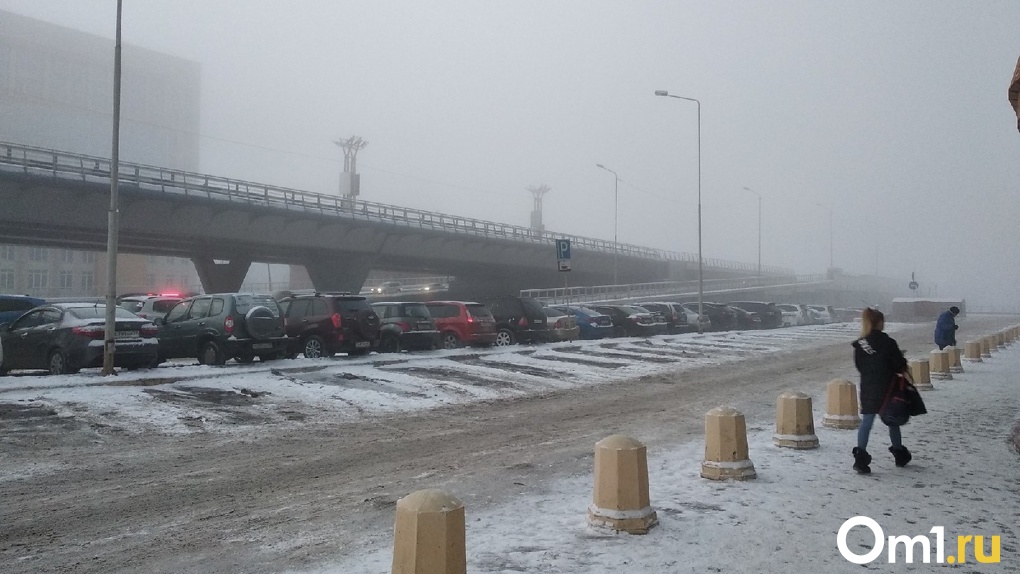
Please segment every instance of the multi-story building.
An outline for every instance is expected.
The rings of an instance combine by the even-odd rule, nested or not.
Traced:
[[[0,140],[103,157],[111,156],[114,40],[0,10]],[[200,86],[202,73],[198,63],[127,44],[122,49],[122,84],[120,160],[192,171],[199,171]],[[106,292],[106,253],[22,246],[0,245],[0,293],[25,293],[46,297],[98,296]],[[198,290],[199,280],[191,262],[185,259],[122,253],[118,258],[118,291],[122,293],[174,290]]]

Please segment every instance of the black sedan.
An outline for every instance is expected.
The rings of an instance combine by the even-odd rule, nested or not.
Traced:
[[[1,372],[17,369],[44,369],[53,374],[75,373],[82,368],[103,366],[105,306],[91,303],[65,303],[40,306],[24,314],[14,322],[0,327],[0,342],[4,349]],[[148,367],[156,364],[158,350],[157,329],[153,323],[121,308],[117,308],[115,316],[115,340],[114,366],[130,368]]]
[[[615,331],[615,336],[641,336],[660,335],[666,333],[666,322],[662,317],[638,306],[614,305],[591,305],[590,308],[611,318]]]

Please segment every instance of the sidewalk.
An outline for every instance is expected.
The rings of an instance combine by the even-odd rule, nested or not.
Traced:
[[[964,362],[965,372],[948,381],[934,381],[935,390],[923,393],[929,413],[903,426],[903,441],[915,457],[906,468],[896,468],[888,448],[887,428],[877,420],[868,447],[874,458],[871,475],[858,475],[850,469],[857,432],[822,428],[825,380],[804,391],[812,396],[820,448],[802,452],[773,446],[774,420],[747,420],[750,455],[759,477],[750,482],[713,482],[699,477],[704,444],[699,440],[664,451],[648,449],[651,502],[661,522],[647,536],[609,535],[587,528],[584,514],[592,496],[591,460],[571,478],[547,484],[531,484],[524,473],[514,502],[486,507],[466,507],[468,572],[475,573],[628,573],[782,572],[786,574],[859,573],[863,567],[846,561],[837,549],[836,534],[845,520],[860,515],[872,518],[882,527],[885,537],[927,535],[932,541],[932,564],[922,564],[918,545],[913,564],[905,564],[903,545],[898,546],[897,564],[888,564],[888,542],[879,558],[864,567],[874,571],[921,572],[950,567],[962,572],[1020,572],[1020,457],[1013,448],[1010,432],[1020,414],[1020,341],[981,363]],[[390,573],[392,531],[371,534],[358,554],[307,573]],[[945,556],[957,554],[957,535],[984,535],[987,554],[994,534],[1001,537],[1001,563],[977,564],[970,546],[965,566],[935,565],[935,525],[945,527]],[[874,543],[874,536],[861,526],[848,535],[849,549],[865,555]]]

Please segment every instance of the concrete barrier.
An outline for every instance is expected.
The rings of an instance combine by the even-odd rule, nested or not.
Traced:
[[[844,429],[855,429],[859,427],[861,420],[859,414],[859,406],[856,385],[847,380],[838,379],[828,382],[827,389],[826,412],[823,418],[823,426],[831,428]]]
[[[981,358],[991,358],[990,337],[985,336],[980,339],[981,349]]]
[[[705,431],[705,458],[701,467],[701,477],[713,480],[748,480],[756,478],[756,472],[749,458],[744,415],[732,407],[718,407],[711,410],[706,414]]]
[[[598,528],[633,534],[644,534],[658,523],[656,514],[650,505],[646,446],[629,436],[613,435],[600,440],[595,446],[595,459],[593,500],[588,509],[587,520],[589,525]]]
[[[973,362],[982,362],[981,353],[981,345],[980,341],[967,341],[965,344],[965,348],[964,359]]]
[[[776,432],[774,436],[774,442],[777,446],[798,449],[810,449],[820,446],[814,428],[811,398],[802,392],[788,391],[780,395],[777,401],[776,424]]]
[[[908,361],[911,377],[913,378],[915,387],[919,390],[933,390],[934,388],[931,381],[929,360],[925,359]]]
[[[964,372],[961,359],[961,352],[959,348],[955,346],[949,346],[944,349],[948,355],[949,369],[951,373],[958,374]]]
[[[932,350],[930,353],[930,377],[934,380],[952,380],[953,378],[950,369],[948,353],[944,350]]]
[[[465,516],[463,503],[450,493],[437,489],[427,489],[411,493],[397,502],[392,567],[391,574],[466,574]]]
[[[998,348],[1001,349],[1005,349],[1006,347],[1005,336],[1003,332],[998,332],[993,335]]]

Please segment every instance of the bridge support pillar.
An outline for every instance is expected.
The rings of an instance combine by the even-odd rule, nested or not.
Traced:
[[[305,261],[305,267],[315,289],[319,291],[344,291],[359,294],[373,266],[374,260],[369,257],[345,257],[341,258],[329,257],[320,257]]]
[[[205,293],[224,293],[237,292],[241,287],[251,264],[251,260],[234,258],[225,263],[216,263],[212,257],[198,256],[190,258],[194,264]]]

